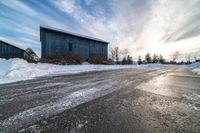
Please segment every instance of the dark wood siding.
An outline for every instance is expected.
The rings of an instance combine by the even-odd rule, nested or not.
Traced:
[[[4,58],[8,59],[11,58],[24,58],[24,50],[20,49],[16,47],[1,41],[0,42],[0,58]]]
[[[68,52],[72,52],[80,55],[86,59],[90,58],[92,56],[96,55],[100,55],[105,58],[107,59],[107,57],[108,43],[97,41],[82,37],[80,37],[72,35],[59,32],[41,28],[40,31],[40,37],[42,48],[42,58],[51,57],[56,55],[57,56],[61,55]]]

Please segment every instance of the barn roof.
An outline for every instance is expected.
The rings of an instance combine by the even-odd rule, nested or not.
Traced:
[[[13,45],[11,45],[11,44],[4,41],[0,40],[0,42],[10,46],[23,51],[26,52],[25,50]]]
[[[72,35],[77,37],[86,38],[87,39],[96,41],[101,42],[108,44],[110,43],[101,39],[96,38],[88,36],[75,33],[67,31],[66,31],[59,29],[47,26],[40,26],[40,29],[44,29],[57,32],[63,33],[68,35]]]
[[[0,42],[15,48],[20,50],[27,54],[28,55],[32,58],[32,57],[27,51],[16,46],[12,45],[11,44],[4,41],[0,40]]]

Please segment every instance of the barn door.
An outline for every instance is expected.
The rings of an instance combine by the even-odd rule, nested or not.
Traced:
[[[69,52],[72,52],[73,50],[72,43],[69,43],[68,46]]]

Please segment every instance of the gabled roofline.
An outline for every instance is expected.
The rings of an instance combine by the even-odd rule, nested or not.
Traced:
[[[30,54],[25,50],[11,44],[4,41],[0,40],[0,42],[5,43],[5,44],[18,49],[23,51],[24,52],[32,58]]]
[[[52,27],[48,26],[40,25],[40,30],[43,29],[44,29],[56,32],[60,32],[61,33],[70,35],[82,38],[86,38],[87,39],[96,41],[101,42],[108,44],[109,44],[109,42],[96,38],[88,36],[75,33],[67,31],[66,31]]]
[[[14,47],[18,49],[26,52],[24,49],[20,48],[9,43],[4,41],[0,40],[0,42],[4,43],[12,47]]]

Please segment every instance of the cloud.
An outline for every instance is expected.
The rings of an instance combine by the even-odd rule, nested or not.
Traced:
[[[7,1],[1,1],[0,4],[8,8],[3,8],[5,9],[1,11],[1,14],[0,19],[3,21],[0,21],[0,28],[4,30],[4,33],[2,30],[0,33],[0,38],[5,41],[11,42],[16,45],[21,47],[24,49],[31,47],[38,53],[40,54],[40,45],[39,30],[39,26],[41,25],[45,25],[50,26],[55,25],[59,28],[68,28],[68,26],[63,22],[58,21],[52,18],[51,15],[43,14],[45,13],[40,12],[32,7],[29,6],[21,1],[17,0],[9,0]],[[5,33],[10,35],[11,36],[5,35],[5,34]]]
[[[160,0],[156,1],[150,0],[132,0],[134,1],[126,0],[121,1],[117,0],[108,0],[105,4],[109,7],[107,8],[99,7],[100,3],[97,3],[89,1],[84,2],[91,7],[96,7],[92,11],[88,12],[81,4],[79,0],[69,1],[71,0],[56,0],[52,2],[56,7],[67,15],[75,19],[79,24],[79,32],[87,34],[101,38],[106,40],[110,42],[110,46],[118,46],[122,48],[129,48],[129,51],[133,51],[132,54],[138,56],[138,54],[143,54],[147,52],[163,53],[166,55],[168,55],[175,50],[181,50],[183,49],[179,42],[185,45],[193,43],[196,45],[192,46],[198,48],[199,40],[193,38],[199,36],[199,8],[200,4],[198,0],[193,0],[189,1],[185,0]],[[187,40],[188,38],[190,42],[181,40]],[[188,50],[188,46],[184,49],[184,50]],[[111,14],[108,18],[107,14]],[[95,12],[93,14],[90,12]]]
[[[5,1],[0,1],[1,4],[3,4],[8,7],[15,10],[20,12],[23,11],[25,11],[23,13],[30,15],[36,15],[36,12],[32,9],[18,0],[7,0]]]
[[[97,17],[90,14],[79,5],[80,4],[78,0],[76,1],[77,0],[72,1],[68,0],[69,1],[61,0],[56,0],[51,2],[59,9],[63,12],[72,17],[79,23],[79,27],[80,31],[79,32],[85,33],[85,32],[91,35],[93,35],[107,40],[110,35],[108,31],[105,27],[107,26],[107,23],[105,17],[103,16],[100,18]]]
[[[88,5],[89,7],[89,4],[90,6],[93,0],[84,0],[87,6]]]
[[[147,52],[169,55],[172,51],[191,51],[190,49],[196,49],[200,48],[200,39],[199,41],[200,33],[200,14],[199,16],[200,8],[200,0],[156,0],[111,0],[103,1],[83,0],[85,1],[77,0],[61,0],[39,1],[32,1],[32,5],[23,2],[18,0],[13,1],[9,0],[5,2],[3,1],[0,3],[12,10],[6,10],[0,11],[1,16],[0,17],[6,23],[0,22],[0,27],[9,31],[13,31],[20,34],[20,39],[24,42],[32,44],[38,42],[38,46],[40,46],[39,37],[39,25],[41,24],[75,32],[100,38],[110,42],[110,47],[118,46],[123,49],[128,48],[132,55],[136,57],[140,54],[144,54]],[[29,41],[25,38],[29,38]],[[17,36],[15,40],[17,40]]]

